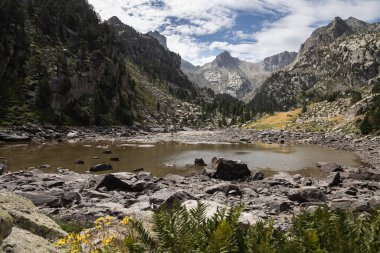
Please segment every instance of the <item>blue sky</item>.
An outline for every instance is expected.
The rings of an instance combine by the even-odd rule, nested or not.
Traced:
[[[196,65],[200,65],[213,60],[217,54],[224,50],[228,50],[234,56],[247,61],[257,62],[268,56],[276,54],[286,50],[291,51],[298,51],[299,47],[307,38],[315,28],[329,23],[334,17],[339,16],[344,19],[351,16],[369,22],[380,22],[380,0],[246,0],[107,0],[88,0],[104,20],[116,15],[125,23],[132,26],[137,30],[143,33],[156,29],[167,37],[168,47],[173,51],[178,53],[185,59]]]

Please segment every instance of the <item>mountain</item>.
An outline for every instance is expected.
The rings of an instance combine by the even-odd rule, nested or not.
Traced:
[[[167,44],[167,40],[165,36],[160,34],[158,31],[151,31],[146,34],[147,35],[152,37],[156,39],[157,39],[160,44],[161,45],[166,49],[168,49]]]
[[[200,67],[195,67],[188,64],[182,63],[181,68],[187,75],[191,81],[201,87],[205,87],[213,89],[217,93],[224,93],[243,100],[248,100],[257,88],[259,88],[264,81],[270,74],[272,72],[287,66],[288,65],[293,62],[296,57],[296,53],[292,52],[285,52],[266,58],[261,62],[257,63],[252,63],[232,57],[229,52],[224,51],[215,58],[215,60]]]
[[[26,122],[48,122],[58,124],[84,125],[93,124],[131,124],[136,121],[148,124],[156,121],[157,116],[165,113],[165,124],[180,124],[180,120],[188,121],[187,116],[192,112],[193,105],[187,105],[186,114],[176,115],[176,111],[182,108],[183,100],[194,101],[198,94],[196,89],[180,69],[181,57],[161,46],[157,40],[151,37],[137,32],[131,27],[122,23],[118,18],[114,17],[103,23],[86,0],[70,0],[64,1],[44,0],[2,0],[0,4],[0,94],[0,124],[22,124]],[[158,102],[162,102],[165,112],[158,112]],[[191,119],[199,117],[194,114]]]
[[[307,40],[301,45],[296,61],[291,65],[290,69],[279,71],[271,75],[262,85],[250,103],[253,109],[257,112],[267,112],[288,110],[301,105],[310,101],[320,101],[332,96],[341,96],[347,91],[359,89],[361,87],[366,86],[375,78],[379,78],[380,54],[380,45],[379,41],[380,33],[380,24],[369,24],[351,17],[345,20],[337,17],[326,26],[321,27],[315,30]]]

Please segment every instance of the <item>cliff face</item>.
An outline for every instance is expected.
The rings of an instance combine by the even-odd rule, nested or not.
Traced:
[[[372,79],[378,78],[380,72],[379,68],[380,64],[380,24],[369,24],[359,20],[352,18],[345,20],[336,17],[329,25],[316,29],[301,47],[296,61],[292,65],[292,69],[281,71],[272,75],[264,83],[251,102],[253,109],[259,112],[263,111],[284,110],[288,110],[309,101],[318,101],[333,94],[342,94],[346,91],[355,90],[361,87],[368,85]]]
[[[136,82],[127,64],[137,66],[137,70],[150,78],[151,82],[159,80],[167,85],[175,96],[188,99],[196,95],[196,90],[180,69],[181,60],[180,56],[162,47],[156,39],[139,33],[116,18],[112,18],[107,22],[101,22],[91,6],[84,0],[55,1],[51,0],[5,0],[0,3],[0,79],[0,124],[18,124],[26,122],[46,122],[68,124],[131,124],[137,116]]]

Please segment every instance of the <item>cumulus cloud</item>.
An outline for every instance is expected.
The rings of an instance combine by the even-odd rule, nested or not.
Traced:
[[[367,21],[372,21],[380,18],[380,0],[295,0],[291,1],[277,0],[191,0],[112,0],[108,1],[100,0],[88,0],[105,20],[113,16],[117,16],[124,22],[132,26],[137,30],[144,33],[153,30],[158,30],[168,38],[168,47],[173,51],[181,54],[186,59],[195,64],[202,64],[211,59],[222,50],[229,50],[233,56],[250,61],[256,62],[266,57],[286,50],[291,51],[297,51],[302,43],[316,27],[329,23],[336,15],[345,19],[351,16]],[[243,24],[247,28],[242,31],[242,24],[237,24],[241,14],[250,15],[260,15],[265,21],[258,24]],[[217,33],[224,33],[224,37],[215,39],[211,36]]]

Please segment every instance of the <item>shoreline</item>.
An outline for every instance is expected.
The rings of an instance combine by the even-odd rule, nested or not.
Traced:
[[[209,205],[207,213],[211,213],[220,208],[244,204],[245,208],[242,217],[242,223],[252,223],[262,218],[273,218],[277,227],[285,230],[289,228],[291,217],[305,208],[310,209],[323,205],[333,208],[343,208],[358,211],[366,211],[380,205],[380,137],[359,137],[350,135],[276,131],[261,131],[228,129],[211,131],[197,131],[191,130],[172,133],[142,132],[124,137],[121,129],[100,132],[67,128],[57,140],[70,142],[97,141],[104,139],[111,141],[148,143],[176,141],[181,142],[211,142],[248,143],[257,142],[285,144],[312,144],[353,151],[359,155],[369,166],[333,168],[326,166],[327,177],[313,178],[281,172],[260,180],[254,177],[249,180],[224,181],[199,174],[184,176],[170,174],[159,179],[146,172],[131,173],[123,172],[104,174],[81,174],[65,169],[58,170],[57,173],[45,173],[39,170],[25,171],[10,173],[0,176],[0,191],[10,191],[30,199],[43,213],[65,220],[75,220],[81,222],[90,222],[100,216],[109,215],[118,217],[130,215],[149,221],[153,211],[166,201],[173,198],[188,206],[194,206],[198,200]],[[101,183],[108,175],[130,186],[130,190],[120,189],[113,189]],[[32,142],[40,143],[46,141],[39,136],[32,136]],[[77,135],[73,137],[67,136],[75,131]],[[23,134],[14,130],[14,134]]]

